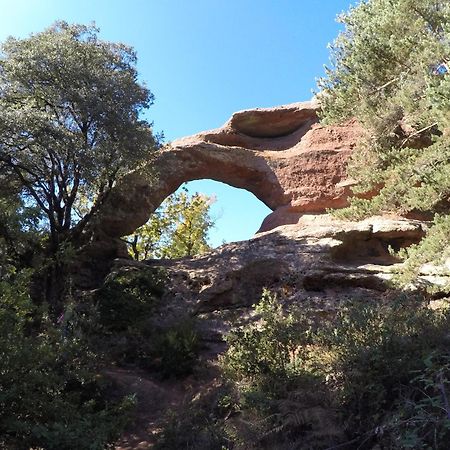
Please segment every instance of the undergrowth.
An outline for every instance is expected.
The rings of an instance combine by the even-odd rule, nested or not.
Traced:
[[[229,390],[207,410],[190,405],[190,414],[179,412],[176,419],[177,427],[167,428],[164,434],[166,448],[208,448],[183,445],[201,435],[204,442],[219,436],[221,444],[211,448],[244,449],[329,449],[333,448],[360,449],[448,449],[450,441],[450,365],[449,336],[450,314],[447,308],[431,309],[424,298],[401,294],[393,301],[382,303],[365,299],[356,299],[330,319],[318,322],[313,313],[295,308],[283,309],[275,296],[266,291],[259,304],[255,306],[258,320],[231,332],[227,339],[229,347],[221,360],[222,373]],[[229,408],[225,411],[217,407],[224,399]],[[174,438],[181,429],[183,437],[182,442]]]
[[[191,373],[196,362],[199,349],[199,343],[195,321],[187,316],[178,318],[165,325],[161,325],[158,320],[158,307],[162,305],[162,297],[166,280],[166,274],[161,269],[150,269],[144,270],[137,270],[131,269],[111,275],[105,282],[103,287],[96,292],[94,299],[98,316],[98,327],[96,331],[96,344],[99,349],[107,351],[110,359],[117,364],[124,366],[136,366],[156,372],[163,378],[182,377]]]
[[[81,449],[100,450],[112,445],[128,422],[134,405],[134,397],[114,398],[109,394],[113,388],[112,383],[101,374],[101,357],[89,347],[83,326],[84,319],[81,315],[73,313],[70,327],[62,316],[57,324],[49,320],[45,307],[36,307],[29,297],[28,276],[24,273],[0,282],[0,447],[10,450],[34,448],[65,450]]]

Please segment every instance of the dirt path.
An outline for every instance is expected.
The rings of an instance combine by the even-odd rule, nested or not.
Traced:
[[[200,393],[205,393],[218,382],[218,367],[213,363],[202,369],[197,376],[192,375],[182,380],[158,380],[149,373],[138,369],[112,368],[105,372],[116,384],[121,395],[135,394],[137,399],[137,409],[134,422],[116,443],[115,450],[125,450],[150,449],[156,444],[167,419],[167,414],[169,410],[177,411],[187,402],[194,398]]]
[[[155,443],[163,425],[165,414],[171,409],[176,409],[185,399],[190,392],[189,385],[186,381],[181,382],[174,380],[164,381],[160,381],[153,378],[146,372],[135,369],[112,368],[105,373],[114,381],[122,395],[132,394],[136,394],[137,400],[137,405],[136,418],[134,422],[127,431],[117,443],[115,449],[120,450],[145,449],[152,448]]]

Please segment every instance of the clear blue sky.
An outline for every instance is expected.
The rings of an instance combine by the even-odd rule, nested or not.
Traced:
[[[311,99],[316,77],[323,75],[323,65],[328,62],[327,44],[336,37],[339,27],[335,20],[336,15],[350,7],[350,0],[46,0],[0,0],[0,42],[10,35],[24,37],[47,27],[56,20],[81,23],[95,22],[101,30],[100,37],[106,40],[123,42],[134,47],[138,55],[138,68],[141,78],[155,94],[156,102],[148,113],[157,130],[163,131],[167,141],[222,125],[233,112],[247,108],[272,106]],[[211,181],[195,181],[188,186],[190,190],[216,195],[218,200],[214,206],[213,215],[220,217],[211,235],[212,244],[217,245],[224,241],[246,239],[254,233],[270,210],[249,193]]]

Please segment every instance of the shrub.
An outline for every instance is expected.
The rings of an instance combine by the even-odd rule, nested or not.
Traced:
[[[409,385],[401,394],[392,413],[387,415],[382,425],[378,428],[377,433],[384,445],[401,449],[432,448],[438,450],[446,450],[450,441],[450,408],[449,404],[450,364],[450,356],[447,351],[446,354],[433,353],[423,361],[425,367],[417,372],[417,376],[411,380]]]
[[[431,309],[423,298],[403,294],[389,303],[374,302],[367,299],[351,302],[327,322],[323,321],[318,326],[304,314],[289,308],[285,313],[273,296],[266,292],[255,310],[260,313],[260,321],[232,332],[228,338],[229,348],[222,360],[223,372],[235,381],[239,396],[240,408],[245,426],[239,431],[257,443],[258,448],[281,448],[285,445],[303,449],[320,449],[333,445],[366,448],[379,444],[385,448],[412,449],[421,448],[446,449],[450,440],[450,411],[449,400],[450,368],[449,336],[450,314],[447,309]]]
[[[300,347],[308,342],[311,323],[305,316],[301,316],[297,313],[296,318],[291,312],[285,313],[276,297],[264,289],[261,300],[255,307],[255,311],[261,317],[258,322],[234,331],[228,335],[227,340],[229,347],[224,359],[224,365],[229,375],[235,378],[264,376],[269,377],[280,377],[285,379],[297,373],[301,360]]]
[[[102,449],[114,441],[126,424],[133,401],[130,397],[119,401],[109,401],[105,391],[111,388],[99,373],[97,363],[98,357],[89,350],[82,338],[50,322],[43,311],[35,308],[29,299],[27,278],[22,275],[13,280],[0,282],[0,358],[2,362],[0,374],[0,444],[2,448],[14,449],[35,448],[66,450],[75,449]]]
[[[374,303],[354,304],[339,313],[334,323],[321,332],[318,339],[323,347],[334,353],[334,361],[329,370],[330,387],[336,391],[336,402],[341,410],[349,435],[354,438],[359,436],[361,440],[390,442],[396,448],[447,448],[433,445],[433,439],[450,425],[449,416],[444,415],[446,408],[439,409],[438,404],[443,402],[442,393],[450,379],[446,362],[450,356],[448,352],[450,316],[446,309],[432,310],[422,298],[403,294],[389,305],[381,305]],[[408,442],[416,442],[417,446],[410,447]],[[420,414],[421,420],[413,419]]]
[[[166,425],[162,431],[156,446],[156,450],[172,450],[185,449],[206,450],[217,449],[225,450],[235,448],[233,439],[225,425],[225,420],[234,409],[235,405],[229,385],[219,385],[208,389],[183,403],[177,411],[169,411]]]
[[[227,338],[229,347],[221,362],[225,375],[236,382],[239,399],[241,419],[235,426],[236,441],[245,443],[243,448],[258,448],[277,449],[294,448],[315,449],[328,447],[341,435],[334,412],[329,405],[329,396],[325,389],[325,381],[315,369],[316,362],[311,351],[314,323],[306,314],[292,308],[285,312],[275,296],[265,289],[259,303],[254,307],[259,316],[259,320],[232,332]]]
[[[174,324],[166,329],[159,330],[154,335],[150,353],[153,367],[160,372],[163,377],[182,377],[190,374],[197,360],[199,349],[199,337],[195,327],[195,323],[192,319],[186,318]]]
[[[122,365],[135,364],[145,368],[154,370],[164,377],[180,377],[190,374],[197,359],[199,348],[199,341],[194,322],[191,318],[180,318],[175,322],[163,327],[154,320],[161,297],[164,292],[165,273],[159,269],[149,269],[144,270],[140,269],[129,269],[109,277],[102,288],[95,294],[100,327],[97,331],[99,335],[100,348],[105,349],[111,359]]]
[[[139,269],[128,269],[128,270],[111,275],[106,281],[101,289],[96,293],[95,297],[98,307],[99,317],[99,321],[105,331],[112,332],[125,331],[131,327],[136,328],[146,320],[151,314],[164,291],[164,285],[165,277],[164,273],[160,270],[149,269],[145,270]]]

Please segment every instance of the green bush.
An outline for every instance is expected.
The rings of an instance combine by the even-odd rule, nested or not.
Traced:
[[[191,319],[185,318],[165,329],[158,330],[153,336],[150,354],[153,368],[160,372],[163,377],[182,377],[190,374],[197,360],[199,349],[199,337],[195,327],[195,322]]]
[[[365,436],[376,441],[382,438],[395,444],[394,448],[448,448],[433,445],[434,433],[429,433],[430,428],[439,434],[450,427],[450,420],[445,407],[438,408],[437,403],[445,401],[442,395],[450,381],[450,374],[448,370],[450,313],[445,309],[433,310],[420,298],[403,295],[388,305],[356,303],[339,313],[335,321],[319,333],[317,340],[323,349],[333,353],[334,361],[328,369],[331,387],[336,388],[336,401],[342,411],[350,436]],[[422,444],[415,447],[408,446],[407,442],[412,441],[413,437]],[[419,411],[425,412],[421,422],[413,419]],[[437,373],[441,379],[437,380]]]
[[[261,301],[254,307],[259,320],[231,332],[227,339],[229,347],[221,361],[225,375],[235,382],[238,392],[241,419],[235,427],[234,433],[236,442],[241,442],[244,448],[284,449],[289,448],[316,449],[328,447],[341,435],[333,409],[329,405],[329,396],[325,388],[325,381],[315,369],[316,363],[311,351],[314,333],[314,322],[308,315],[293,308],[285,311],[275,296],[264,290]]]
[[[166,278],[165,273],[158,269],[129,269],[109,277],[102,288],[95,294],[99,323],[97,345],[106,351],[111,359],[122,365],[135,365],[158,372],[163,377],[181,377],[191,373],[196,362],[199,349],[199,341],[194,322],[191,318],[180,318],[175,322],[169,325],[161,326],[154,318],[163,293]]]
[[[219,385],[202,392],[191,399],[187,399],[176,411],[169,411],[167,417],[167,423],[159,437],[156,450],[175,450],[184,449],[207,450],[225,450],[235,448],[233,439],[225,425],[225,421],[235,407],[230,391],[230,387],[226,385]]]
[[[318,449],[347,442],[360,448],[371,448],[378,443],[384,448],[407,449],[426,448],[444,450],[450,441],[450,355],[449,346],[450,312],[446,309],[431,309],[423,298],[403,295],[387,304],[366,299],[352,302],[327,321],[316,324],[303,313],[290,309],[284,312],[273,296],[266,292],[256,308],[261,320],[232,332],[228,338],[229,348],[222,360],[223,372],[234,381],[238,390],[241,414],[246,425],[244,434],[257,442],[260,448],[280,448],[284,445],[293,445],[303,449]]]
[[[227,340],[229,347],[224,359],[224,365],[229,375],[235,378],[264,376],[268,377],[285,379],[296,374],[300,366],[302,356],[299,352],[301,346],[306,344],[309,339],[311,323],[306,317],[297,313],[296,317],[290,312],[285,313],[276,297],[264,289],[261,300],[254,308],[260,318],[258,322],[236,330],[228,335]]]
[[[380,440],[383,444],[392,448],[406,449],[429,448],[440,450],[446,450],[450,441],[450,412],[449,399],[450,391],[449,387],[450,381],[450,356],[447,351],[446,354],[433,353],[423,361],[425,367],[418,371],[416,377],[411,380],[408,388],[401,393],[391,414],[387,415],[383,423],[377,430]]]
[[[102,449],[114,442],[126,424],[133,401],[130,397],[117,401],[108,400],[107,391],[112,388],[99,373],[98,358],[86,345],[85,341],[76,331],[51,323],[44,312],[35,308],[29,298],[27,276],[18,276],[13,280],[0,282],[0,359],[2,363],[0,374],[0,447],[9,449],[42,448],[47,450]]]
[[[114,332],[119,332],[124,331],[130,328],[135,328],[149,318],[164,291],[164,287],[165,275],[161,270],[151,269],[144,270],[140,269],[126,269],[128,270],[110,276],[105,282],[103,287],[95,294],[95,301],[97,302],[99,315],[99,321],[105,331]]]

